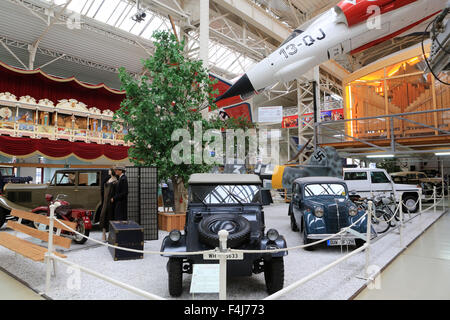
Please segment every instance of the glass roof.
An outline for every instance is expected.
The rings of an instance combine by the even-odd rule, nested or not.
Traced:
[[[132,16],[137,13],[137,7],[135,2],[124,0],[74,0],[68,5],[67,9],[81,14],[82,15],[121,29],[130,33],[149,40],[155,30],[165,30],[172,31],[171,24],[169,18],[149,10],[145,10],[147,16],[143,22],[137,22],[132,20]],[[237,76],[242,74],[249,70],[250,67],[254,65],[256,61],[233,49],[216,41],[210,40],[209,53],[209,60],[210,66],[216,66],[230,75]],[[198,32],[190,31],[187,45],[190,58],[198,58]],[[67,0],[45,0],[46,2],[61,6],[65,4]],[[176,27],[178,35],[180,30]]]

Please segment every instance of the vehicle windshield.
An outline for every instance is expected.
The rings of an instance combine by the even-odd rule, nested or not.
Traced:
[[[260,197],[259,186],[255,185],[194,185],[190,187],[189,201],[192,203],[215,204],[251,204],[260,203]]]
[[[1,175],[6,176],[12,176],[13,174],[13,168],[2,167],[1,169],[0,167],[0,171]]]
[[[343,197],[347,195],[346,189],[344,185],[343,184],[331,183],[317,183],[315,184],[309,184],[304,187],[304,190],[305,198],[317,196],[341,196]]]

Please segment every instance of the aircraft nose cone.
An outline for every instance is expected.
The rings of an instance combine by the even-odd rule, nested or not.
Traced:
[[[255,90],[246,73],[241,78],[226,91],[223,95],[216,98],[215,103],[219,102],[221,100],[225,99],[239,95],[243,95],[251,93],[255,91]]]

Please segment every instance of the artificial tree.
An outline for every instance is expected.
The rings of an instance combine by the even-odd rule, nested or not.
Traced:
[[[175,213],[185,212],[186,197],[185,186],[191,174],[196,173],[208,172],[213,165],[204,163],[194,164],[193,154],[191,163],[175,164],[171,158],[172,149],[180,142],[171,140],[172,133],[177,129],[187,129],[193,137],[194,122],[200,121],[204,130],[242,127],[246,126],[247,121],[231,119],[225,122],[216,117],[205,120],[199,110],[201,106],[209,106],[213,109],[217,108],[214,103],[214,97],[218,92],[214,91],[213,86],[217,80],[211,80],[207,71],[203,66],[201,61],[187,59],[184,53],[184,42],[179,42],[173,34],[165,31],[158,31],[153,34],[155,50],[153,56],[143,61],[144,75],[137,79],[126,72],[124,68],[119,69],[119,75],[122,85],[122,89],[126,91],[126,97],[122,103],[120,108],[115,114],[115,121],[119,120],[129,128],[125,141],[131,141],[132,145],[129,150],[129,158],[136,165],[157,167],[160,182],[170,179],[173,183],[175,204],[174,209]],[[201,147],[205,147],[205,141]]]

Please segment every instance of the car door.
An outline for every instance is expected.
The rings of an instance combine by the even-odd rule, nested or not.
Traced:
[[[56,171],[49,185],[47,193],[53,195],[54,199],[60,194],[66,195],[63,200],[67,201],[72,204],[76,200],[74,190],[76,186],[76,171]]]
[[[101,192],[100,190],[101,186],[101,182],[100,171],[96,170],[82,171],[78,172],[77,186],[75,190],[76,194],[76,201],[72,206],[82,208],[89,210],[95,210],[97,205],[101,200]]]
[[[344,174],[344,179],[347,185],[348,190],[349,194],[354,192],[358,195],[362,197],[366,197],[370,196],[370,184],[369,177],[367,171],[345,171]]]
[[[384,171],[371,171],[370,175],[371,181],[371,187],[373,195],[376,196],[381,195],[388,196],[393,192],[393,188],[391,180],[389,179]]]
[[[293,186],[292,202],[293,204],[293,212],[297,226],[301,229],[301,224],[300,226],[301,220],[301,198],[302,200],[300,184],[294,183]]]

